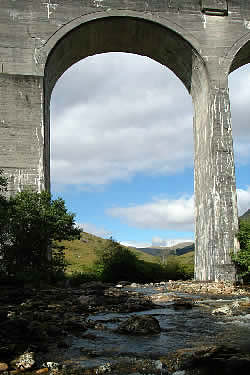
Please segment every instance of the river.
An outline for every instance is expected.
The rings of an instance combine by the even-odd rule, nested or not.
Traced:
[[[218,315],[212,314],[213,309],[223,306],[236,306],[245,301],[249,303],[249,297],[224,297],[220,298],[189,295],[185,294],[185,299],[191,297],[193,302],[193,308],[179,308],[172,302],[161,302],[157,309],[140,312],[126,313],[96,313],[88,316],[88,320],[95,323],[95,329],[89,329],[86,335],[78,337],[72,336],[71,341],[71,347],[67,354],[67,359],[71,362],[79,365],[84,368],[94,367],[127,359],[138,358],[158,360],[163,356],[178,349],[196,346],[208,345],[229,344],[235,347],[245,348],[246,351],[250,351],[250,315],[247,310],[243,311],[239,310],[237,314],[225,315]],[[128,335],[117,333],[116,330],[119,324],[130,316],[135,315],[146,315],[154,316],[159,322],[161,329],[160,334],[142,335]],[[159,292],[158,288],[149,286],[134,288],[134,290],[148,295],[153,296]],[[173,293],[179,297],[184,296],[182,293]],[[171,295],[168,291],[160,293],[162,294]]]

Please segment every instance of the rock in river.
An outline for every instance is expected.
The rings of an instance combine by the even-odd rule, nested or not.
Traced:
[[[119,333],[136,334],[134,335],[141,334],[153,334],[160,333],[161,329],[159,323],[157,319],[149,315],[142,315],[140,316],[133,316],[128,319],[120,324],[117,330]]]

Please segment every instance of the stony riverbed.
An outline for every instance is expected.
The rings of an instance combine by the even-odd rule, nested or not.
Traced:
[[[237,375],[250,373],[250,294],[248,290],[222,283],[172,282],[145,285],[129,284],[125,282],[115,285],[93,282],[84,284],[77,288],[20,289],[8,287],[0,287],[0,375],[14,375],[19,373],[34,374],[105,374],[174,374],[178,375],[199,374]]]

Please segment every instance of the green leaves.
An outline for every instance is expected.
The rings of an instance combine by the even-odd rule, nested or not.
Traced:
[[[110,238],[105,246],[97,251],[98,259],[95,268],[98,275],[103,281],[135,280],[134,279],[137,271],[138,261],[136,254],[135,254],[127,248]]]
[[[54,245],[55,242],[59,242],[63,240],[70,240],[74,238],[79,238],[81,231],[75,225],[74,214],[68,212],[64,201],[60,198],[53,200],[50,193],[44,191],[40,193],[28,190],[25,190],[5,201],[5,205],[0,205],[0,223],[4,223],[0,229],[0,254],[2,255],[5,268],[8,274],[14,274],[21,271],[31,271],[46,272],[49,270],[64,271],[65,267],[63,248]],[[54,259],[49,260],[48,253],[52,248],[52,254],[54,246]]]
[[[240,248],[243,249],[250,251],[250,220],[240,220],[239,226],[238,239],[240,243]]]
[[[250,220],[248,219],[241,219],[239,223],[239,231],[237,236],[240,243],[240,251],[236,254],[232,254],[232,258],[236,266],[237,272],[240,277],[246,282],[250,282]]]

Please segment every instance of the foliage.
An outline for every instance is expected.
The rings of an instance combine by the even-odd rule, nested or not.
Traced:
[[[193,265],[188,261],[181,261],[181,257],[174,256],[170,257],[167,265],[160,264],[159,262],[155,262],[155,263],[139,259],[137,255],[131,250],[118,243],[111,238],[111,239],[102,246],[97,252],[98,256],[98,260],[96,261],[93,269],[97,279],[104,281],[115,282],[122,280],[140,282],[154,282],[172,279],[172,280],[183,279],[188,279],[193,277]],[[185,259],[189,259],[186,256]]]
[[[65,247],[65,255],[66,259],[69,264],[66,271],[67,275],[78,273],[88,273],[95,263],[98,258],[99,249],[106,247],[109,243],[109,240],[98,237],[92,234],[83,231],[80,240],[66,241],[62,241],[62,243]],[[138,260],[142,260],[153,263],[159,263],[159,258],[145,253],[134,248],[129,248],[132,252],[136,254],[138,258]]]
[[[138,259],[135,253],[134,253],[128,248],[123,246],[111,238],[108,241],[106,246],[99,248],[97,252],[98,258],[96,262],[96,269],[99,276],[102,281],[109,281],[130,280],[134,280],[134,275],[136,274],[137,270]]]
[[[0,256],[1,254],[1,243],[6,242],[7,240],[6,225],[8,221],[9,204],[7,199],[5,195],[4,194],[7,190],[7,180],[8,179],[3,176],[3,170],[0,170]]]
[[[85,278],[87,281],[94,280],[102,280],[104,270],[104,266],[99,261],[98,255],[105,248],[109,246],[110,240],[100,238],[87,232],[83,232],[80,240],[64,241],[62,243],[65,247],[65,255],[66,259],[69,264],[67,268],[66,275],[72,285],[78,285],[84,282]],[[127,248],[137,256],[136,269],[130,274],[123,277],[129,281],[142,282],[154,282],[171,279],[173,280],[182,279],[188,279],[193,278],[194,264],[194,253],[193,251],[180,256],[170,256],[168,259],[167,265],[160,264],[160,258],[143,252],[133,248]],[[112,280],[109,278],[110,281],[121,281],[121,277],[116,277],[116,273],[114,273],[116,279]]]
[[[240,251],[236,254],[232,254],[232,258],[236,266],[237,272],[240,278],[242,278],[244,282],[250,282],[250,220],[248,219],[241,219],[239,223],[239,228],[238,237],[240,244]]]
[[[83,272],[75,272],[69,275],[67,275],[67,279],[70,281],[70,285],[73,287],[76,287],[86,282],[94,281],[98,281],[99,279],[96,274],[91,270],[86,270]]]
[[[239,225],[238,239],[240,243],[240,249],[244,249],[250,251],[250,220],[240,220]]]
[[[5,236],[0,236],[0,249],[5,269],[8,274],[16,275],[21,272],[31,272],[58,273],[63,273],[66,266],[64,259],[63,247],[58,245],[62,240],[69,240],[80,236],[80,231],[75,225],[74,218],[74,214],[68,212],[65,206],[65,202],[60,198],[53,200],[50,193],[44,191],[40,193],[32,191],[25,190],[10,198],[7,205],[7,214],[5,218],[4,232]],[[50,251],[55,254],[52,259],[48,259],[48,252]]]
[[[139,260],[137,266],[137,273],[133,275],[134,279],[134,281],[145,283],[146,282],[156,282],[164,280],[168,279],[167,278],[166,270],[164,266],[163,266],[159,263],[154,263],[141,260]]]

